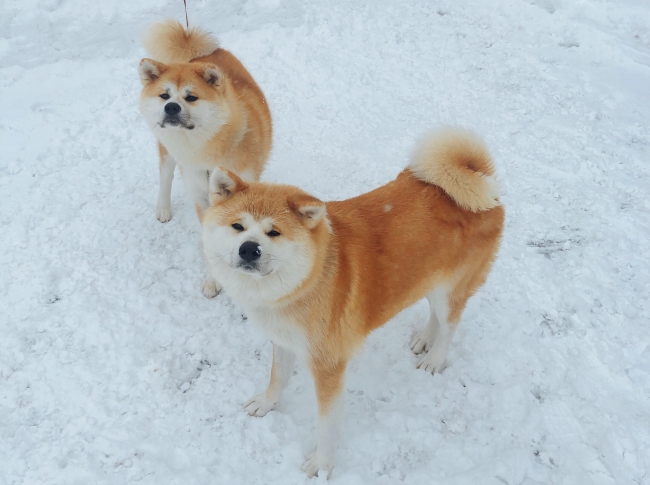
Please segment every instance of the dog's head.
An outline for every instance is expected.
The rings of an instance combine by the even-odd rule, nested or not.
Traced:
[[[204,134],[210,138],[228,121],[229,109],[226,99],[227,83],[222,72],[216,65],[209,63],[165,64],[145,58],[140,62],[139,72],[143,87],[140,104],[140,109],[148,124],[158,136],[164,136],[172,130],[193,131],[197,134]]]
[[[203,218],[203,243],[206,259],[215,277],[233,297],[243,303],[257,305],[272,304],[292,294],[304,284],[324,260],[330,229],[325,203],[295,187],[255,182],[245,182],[232,172],[216,169],[210,177],[210,196],[212,205]]]

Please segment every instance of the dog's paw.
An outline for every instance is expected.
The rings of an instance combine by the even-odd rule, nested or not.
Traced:
[[[437,351],[433,349],[419,359],[417,363],[417,368],[423,370],[432,374],[439,373],[443,370],[446,357],[446,353]]]
[[[411,341],[410,347],[414,354],[420,354],[428,351],[431,347],[433,343],[434,338],[431,336],[427,326],[421,331],[416,334]]]
[[[308,478],[312,478],[318,475],[319,471],[323,471],[327,472],[327,479],[331,478],[332,471],[335,464],[333,459],[324,456],[316,451],[307,457],[301,469],[307,474]]]
[[[277,403],[267,398],[264,393],[255,396],[246,402],[243,407],[247,411],[249,415],[259,417],[263,417],[270,411],[275,408]]]
[[[213,298],[218,295],[222,288],[216,281],[213,277],[207,277],[204,282],[202,289],[203,294],[208,298]]]
[[[156,214],[157,218],[161,223],[165,223],[171,220],[172,217],[171,208],[170,206],[161,204],[158,204],[156,210]]]

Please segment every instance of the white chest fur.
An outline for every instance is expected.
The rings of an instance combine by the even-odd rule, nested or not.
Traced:
[[[159,128],[155,130],[156,136],[165,147],[175,160],[183,166],[194,165],[201,168],[213,168],[208,166],[215,164],[209,161],[204,153],[204,146],[207,141],[201,134],[183,129],[171,128]]]
[[[308,342],[305,333],[296,325],[286,319],[281,313],[271,309],[256,308],[247,312],[250,319],[272,342],[280,346],[293,351],[299,358],[306,358],[308,351]]]

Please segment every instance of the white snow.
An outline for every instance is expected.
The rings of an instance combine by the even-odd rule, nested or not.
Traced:
[[[470,303],[451,346],[448,367],[436,377],[416,369],[409,339],[428,321],[428,307],[423,300],[374,333],[348,371],[345,422],[332,484],[650,484],[650,124],[650,4],[645,0],[442,0],[354,2],[256,0],[188,1],[190,23],[210,29],[245,63],[267,95],[275,122],[274,149],[263,179],[297,185],[327,200],[354,196],[389,181],[405,166],[418,135],[440,123],[462,124],[482,133],[500,166],[508,222],[501,252],[489,281]],[[306,484],[300,465],[315,445],[316,407],[310,375],[299,366],[278,409],[261,418],[248,417],[242,403],[266,387],[272,348],[223,294],[210,301],[200,293],[205,269],[200,250],[199,223],[177,173],[172,196],[173,219],[164,225],[155,220],[158,160],[154,141],[137,109],[140,84],[136,68],[144,52],[138,37],[151,22],[169,17],[185,20],[181,1],[5,0],[0,9],[0,474],[2,484]]]

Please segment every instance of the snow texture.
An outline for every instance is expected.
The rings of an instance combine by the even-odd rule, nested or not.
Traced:
[[[499,166],[508,221],[499,258],[488,281],[469,304],[451,347],[447,368],[436,376],[417,370],[409,339],[428,321],[428,307],[423,300],[374,333],[349,369],[346,385],[346,418],[331,484],[601,484],[650,484],[650,128],[650,4],[645,0],[513,0],[329,2],[290,0],[188,1],[190,23],[210,29],[250,70],[267,96],[275,122],[274,149],[263,180],[295,184],[326,200],[354,196],[389,181],[406,165],[418,135],[441,123],[461,124],[481,133]],[[267,386],[272,348],[223,294],[210,301],[200,293],[204,273],[197,218],[178,175],[172,193],[173,219],[163,226],[155,217],[158,176],[156,145],[137,109],[140,85],[136,68],[144,53],[139,36],[152,22],[169,17],[185,20],[181,0],[5,0],[0,8],[0,379],[0,484],[278,484],[325,483],[324,476],[309,482],[299,468],[315,444],[316,408],[311,377],[299,365],[280,406],[263,418],[251,418],[241,405]]]

